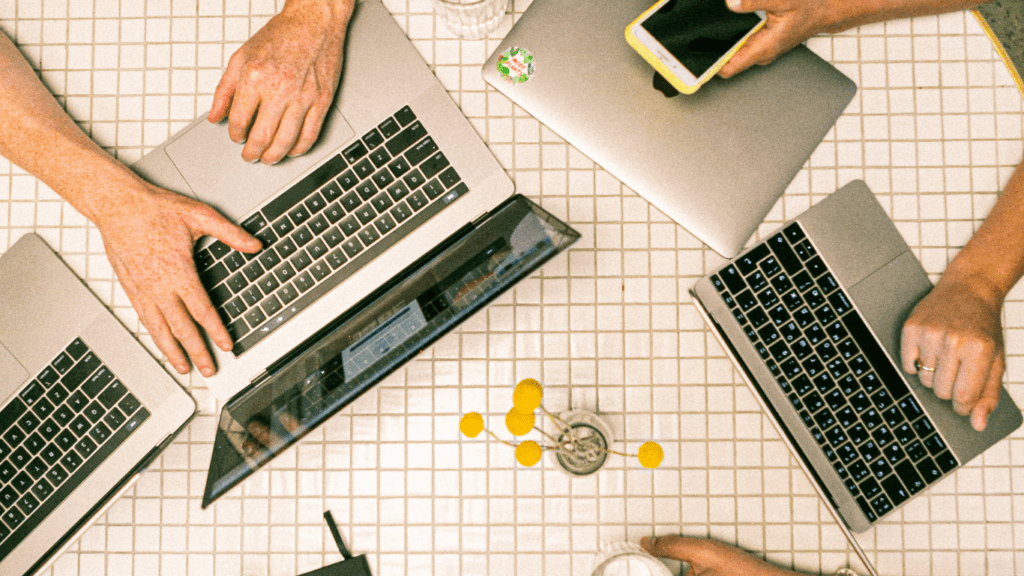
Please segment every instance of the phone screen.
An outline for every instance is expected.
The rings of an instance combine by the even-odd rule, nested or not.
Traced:
[[[699,78],[762,20],[754,13],[737,14],[727,8],[724,0],[670,0],[642,23],[643,28],[660,43],[695,76]]]

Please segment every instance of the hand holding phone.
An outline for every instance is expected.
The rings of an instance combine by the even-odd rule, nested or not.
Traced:
[[[727,8],[724,0],[660,0],[629,25],[626,30],[626,41],[679,91],[691,95],[718,72],[735,52],[741,48],[746,40],[764,25],[764,15],[756,13],[734,13]]]

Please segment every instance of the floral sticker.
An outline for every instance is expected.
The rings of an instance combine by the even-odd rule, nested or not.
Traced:
[[[534,58],[529,52],[524,49],[513,47],[502,53],[497,63],[497,68],[503,79],[513,84],[518,84],[526,82],[533,74],[535,70]]]

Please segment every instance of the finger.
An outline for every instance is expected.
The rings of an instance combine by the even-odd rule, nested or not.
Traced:
[[[277,132],[287,106],[287,102],[270,102],[263,100],[260,105],[258,112],[247,137],[242,153],[242,158],[248,162],[257,162],[271,144]]]
[[[301,424],[295,416],[289,412],[285,411],[278,416],[279,421],[287,431],[294,434],[299,428]]]
[[[144,311],[142,316],[148,320],[144,323],[158,349],[167,357],[168,361],[180,374],[185,375],[189,373],[189,365],[188,360],[178,341],[174,336],[168,324],[158,306],[150,298],[143,298],[140,303]]]
[[[980,398],[988,379],[989,374],[996,359],[989,353],[979,353],[962,359],[953,385],[952,396],[954,410],[960,415],[965,416],[971,412]]]
[[[208,114],[208,121],[215,123],[219,122],[226,118],[231,107],[233,96],[237,86],[241,71],[243,59],[237,55],[237,51],[229,61],[228,66],[216,89],[210,111]]]
[[[909,374],[918,374],[919,370],[915,361],[920,360],[921,352],[920,346],[923,339],[923,334],[922,330],[914,321],[913,314],[911,317],[904,325],[901,332],[901,339],[900,346],[902,369]]]
[[[920,367],[917,372],[918,378],[925,387],[933,388],[933,382],[937,374],[938,368],[937,364],[941,361],[937,352],[942,349],[942,333],[925,334],[922,338],[919,344],[919,355],[917,359]]]
[[[248,438],[242,442],[242,450],[244,455],[255,460],[259,460],[266,456],[267,452],[255,439]]]
[[[242,228],[228,220],[213,208],[206,205],[196,203],[199,207],[190,214],[191,218],[189,225],[195,233],[196,239],[204,235],[208,235],[218,239],[230,247],[241,252],[252,253],[259,251],[263,247],[261,241],[250,234]]]
[[[225,351],[230,351],[232,347],[232,340],[230,336],[207,293],[200,283],[198,277],[194,276],[194,281],[187,284],[184,292],[181,296],[184,304],[191,317],[205,330],[212,341],[220,348]],[[207,350],[204,343],[203,350]]]
[[[186,307],[184,303],[176,297],[165,303],[161,309],[172,334],[191,359],[193,363],[202,374],[207,377],[212,376],[215,372],[213,361],[204,341]]]
[[[936,370],[931,374],[933,391],[937,397],[946,400],[952,399],[953,386],[961,365],[961,358],[951,351],[947,351],[946,353],[938,357],[934,363],[930,365]]]
[[[763,28],[748,39],[744,46],[740,48],[718,73],[724,78],[729,78],[747,69],[756,64],[768,64],[791,47],[781,38],[781,34],[770,24],[766,24]]]
[[[999,401],[1003,375],[1005,368],[1005,359],[1002,353],[998,353],[990,369],[979,399],[971,411],[971,423],[973,428],[978,431],[982,431],[986,426],[989,415],[997,406]]]
[[[327,101],[326,105],[314,105],[307,113],[303,123],[300,136],[294,147],[288,152],[288,156],[292,157],[302,155],[309,151],[318,139],[325,119],[333,100],[333,99]]]
[[[264,164],[270,165],[275,164],[284,158],[286,154],[294,148],[299,138],[307,112],[305,107],[297,103],[293,103],[284,112],[271,142],[259,158]],[[243,158],[245,153],[243,150]]]
[[[229,136],[233,142],[240,144],[246,141],[255,116],[260,104],[259,95],[253,91],[247,89],[243,86],[235,88],[228,117]]]

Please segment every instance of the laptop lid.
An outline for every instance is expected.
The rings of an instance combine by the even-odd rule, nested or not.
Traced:
[[[489,214],[482,222],[464,227],[427,255],[406,269],[271,367],[265,376],[228,401],[221,411],[203,503],[205,507],[351,402],[508,289],[575,242],[580,234],[526,198],[517,194]]]
[[[577,3],[554,0],[535,0],[483,66],[484,79],[719,253],[729,257],[738,253],[853,97],[856,88],[852,81],[805,47],[798,47],[769,66],[755,67],[728,81],[716,77],[695,94],[668,97],[656,87],[656,72],[625,41],[624,30],[651,2],[647,0],[590,3],[582,10]],[[514,47],[525,49],[532,57],[533,72],[513,83],[505,80],[496,66],[503,53]]]

